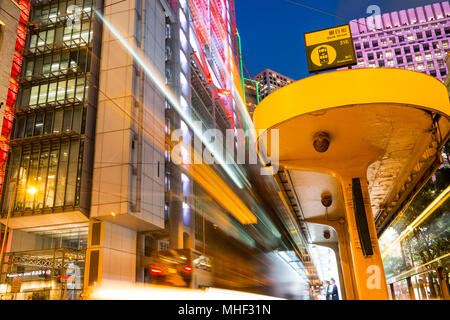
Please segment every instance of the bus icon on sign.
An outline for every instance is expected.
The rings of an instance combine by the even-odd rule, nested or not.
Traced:
[[[327,45],[320,45],[316,47],[315,47],[311,53],[311,57],[310,58],[312,63],[318,67],[327,67],[334,63],[337,57],[337,53],[335,49],[331,46]]]
[[[324,64],[328,64],[329,62],[328,51],[326,47],[320,47],[318,50],[320,63],[323,65]]]

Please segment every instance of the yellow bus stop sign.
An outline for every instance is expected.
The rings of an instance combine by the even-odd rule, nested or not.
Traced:
[[[304,35],[309,71],[311,73],[347,66],[354,65],[357,63],[351,34],[349,25],[342,25],[335,27],[326,29],[303,34]]]

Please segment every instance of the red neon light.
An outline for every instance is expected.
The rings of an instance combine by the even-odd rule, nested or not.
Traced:
[[[19,22],[16,39],[15,50],[11,70],[11,74],[8,89],[5,111],[2,123],[1,138],[3,141],[0,145],[0,192],[1,192],[3,185],[5,173],[5,169],[7,161],[7,157],[9,149],[9,142],[14,116],[14,111],[17,98],[18,84],[15,79],[20,74],[22,66],[23,58],[20,52],[24,48],[27,30],[26,25],[29,19],[30,5],[29,0],[15,0],[21,9]]]
[[[155,267],[154,267],[151,268],[151,273],[156,274],[160,274],[164,272],[159,268]]]
[[[226,113],[228,118],[233,122],[232,117],[231,113],[230,115],[229,112],[227,110],[225,105],[219,96],[217,96],[218,99],[223,108]]]
[[[184,269],[186,272],[191,272],[192,271],[192,267],[190,266],[185,266]]]
[[[198,57],[196,52],[195,51],[193,52],[196,59],[202,70],[206,76],[208,80],[209,84],[210,82],[211,84],[212,80],[210,73],[206,70],[205,69],[201,63]]]
[[[231,91],[229,90],[222,89],[218,89],[218,92],[222,94],[227,95],[227,96],[231,94]]]

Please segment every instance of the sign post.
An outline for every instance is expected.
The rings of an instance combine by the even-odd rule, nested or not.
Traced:
[[[349,24],[307,33],[304,34],[305,45],[306,49],[309,72],[314,73],[346,66],[356,65],[357,62],[353,44],[352,37]]]

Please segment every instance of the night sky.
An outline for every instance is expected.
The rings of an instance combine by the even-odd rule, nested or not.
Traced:
[[[244,62],[246,67],[245,74],[249,73],[252,77],[264,69],[268,68],[281,73],[296,80],[309,76],[307,64],[303,37],[303,33],[347,23],[352,19],[370,16],[366,11],[369,5],[378,5],[383,13],[439,2],[430,0],[326,0],[319,1],[315,0],[295,0],[301,3],[349,19],[346,20],[309,9],[293,4],[286,0],[235,0],[237,25],[241,37]]]

